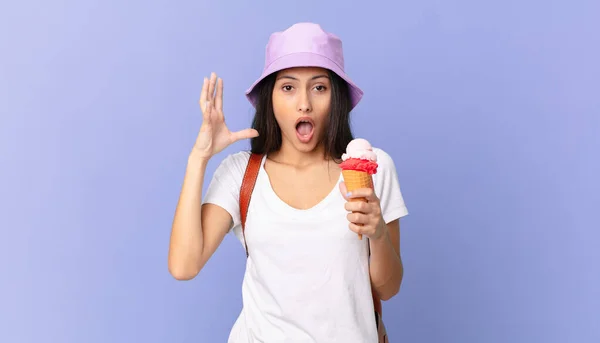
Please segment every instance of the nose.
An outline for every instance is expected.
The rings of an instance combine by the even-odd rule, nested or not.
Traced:
[[[298,93],[299,97],[298,100],[298,111],[303,112],[309,112],[312,110],[312,106],[310,96],[307,91],[303,91]]]

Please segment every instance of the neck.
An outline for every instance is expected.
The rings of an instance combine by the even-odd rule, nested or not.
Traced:
[[[278,151],[274,152],[270,155],[270,159],[279,163],[290,165],[297,167],[303,167],[317,163],[321,163],[325,160],[324,155],[324,144],[318,144],[312,151],[302,151],[298,150],[290,143],[284,140],[282,143],[281,147]]]

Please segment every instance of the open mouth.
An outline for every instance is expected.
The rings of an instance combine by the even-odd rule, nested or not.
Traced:
[[[314,131],[314,123],[311,118],[307,117],[301,117],[303,118],[299,118],[296,122],[296,132],[298,137],[301,142],[306,143],[312,138]]]

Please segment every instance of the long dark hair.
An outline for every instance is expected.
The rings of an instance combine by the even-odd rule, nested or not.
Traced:
[[[351,102],[347,83],[335,73],[327,70],[331,81],[331,101],[328,126],[325,132],[323,139],[325,153],[325,157],[330,157],[335,160],[339,160],[345,151],[347,145],[353,138],[350,121]],[[257,96],[256,110],[252,123],[252,128],[259,132],[259,136],[251,139],[251,153],[266,154],[279,150],[282,143],[282,136],[280,128],[275,118],[272,102],[272,95],[276,79],[276,72],[263,79],[258,85],[256,90]]]

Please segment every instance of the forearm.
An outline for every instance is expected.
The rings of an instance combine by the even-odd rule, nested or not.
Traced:
[[[168,265],[170,273],[177,279],[191,279],[198,273],[201,265],[201,261],[203,246],[203,236],[201,224],[201,207],[202,187],[207,164],[208,160],[195,156],[193,152],[189,157],[181,191],[178,203],[176,208],[172,227],[168,260]]]
[[[371,251],[370,262],[371,283],[382,300],[387,300],[394,296],[399,291],[403,276],[403,266],[400,254],[396,251],[387,226],[382,237],[375,239],[370,239],[370,247]]]

